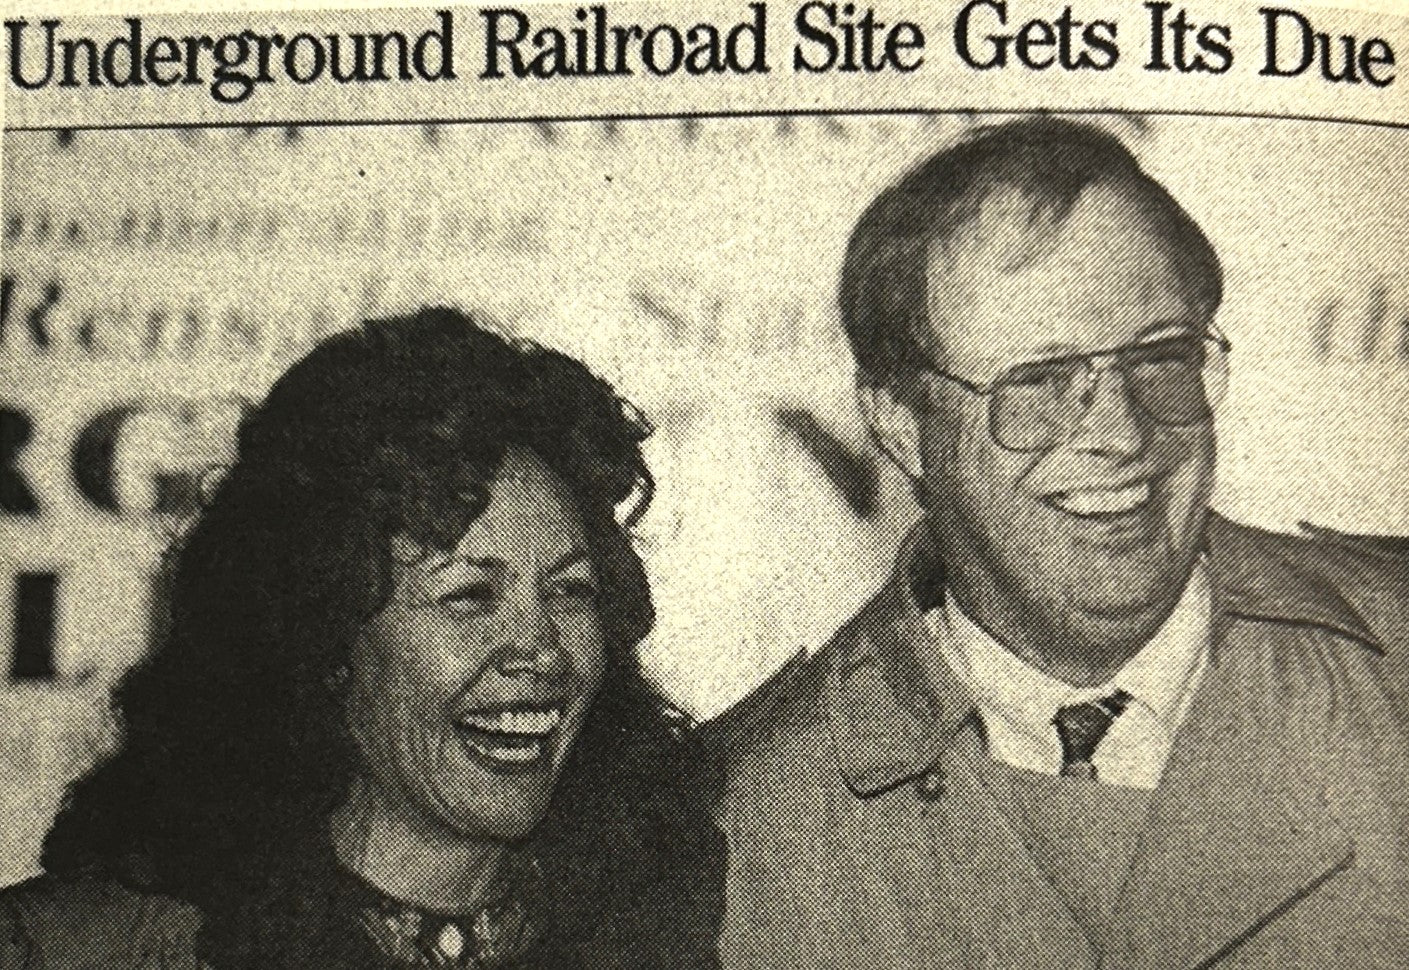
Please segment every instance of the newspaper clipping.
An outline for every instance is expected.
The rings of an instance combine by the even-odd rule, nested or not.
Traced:
[[[605,3],[311,7],[6,4],[0,61],[0,970],[354,968],[1402,969],[1409,959],[1409,10],[1294,0],[609,0]]]

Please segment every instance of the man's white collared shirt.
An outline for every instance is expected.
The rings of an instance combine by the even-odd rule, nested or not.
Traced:
[[[1134,698],[1095,751],[1093,762],[1103,783],[1153,790],[1158,785],[1177,732],[1186,715],[1207,664],[1212,599],[1206,573],[1201,564],[1195,568],[1177,605],[1154,637],[1105,684],[1078,688],[1045,674],[1006,649],[961,611],[951,594],[946,592],[943,603],[926,615],[947,663],[972,692],[985,727],[991,756],[1011,766],[1045,774],[1059,774],[1062,763],[1061,746],[1052,720],[1060,707],[1096,700],[1121,688]]]

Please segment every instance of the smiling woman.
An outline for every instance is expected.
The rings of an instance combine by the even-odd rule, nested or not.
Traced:
[[[253,968],[711,966],[721,905],[722,842],[682,787],[697,780],[688,751],[638,672],[633,653],[654,620],[648,587],[627,531],[648,504],[652,485],[639,448],[650,427],[581,363],[539,346],[506,340],[452,310],[428,310],[409,318],[377,321],[327,340],[287,373],[241,427],[238,459],[170,563],[170,623],[149,657],[126,678],[115,701],[126,733],[121,751],[76,784],[44,847],[46,874],[0,895],[0,967]]]

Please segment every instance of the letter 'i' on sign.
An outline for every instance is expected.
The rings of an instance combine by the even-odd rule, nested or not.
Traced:
[[[14,580],[13,649],[9,675],[13,681],[36,680],[51,680],[55,677],[54,658],[54,641],[58,575],[51,573],[20,573]]]

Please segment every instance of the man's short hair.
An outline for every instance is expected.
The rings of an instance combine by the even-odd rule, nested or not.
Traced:
[[[893,386],[901,376],[936,359],[927,299],[928,266],[934,244],[946,245],[979,219],[985,202],[1001,191],[1014,194],[1020,202],[1012,217],[1023,220],[1022,233],[1047,236],[1067,219],[1084,190],[1100,183],[1131,195],[1137,212],[1166,244],[1175,268],[1199,311],[1211,315],[1221,302],[1223,283],[1219,258],[1201,229],[1160,183],[1148,175],[1117,137],[1088,125],[1050,118],[1033,118],[987,127],[928,159],[883,191],[862,214],[848,242],[840,289],[840,312],[863,382],[876,386]]]

